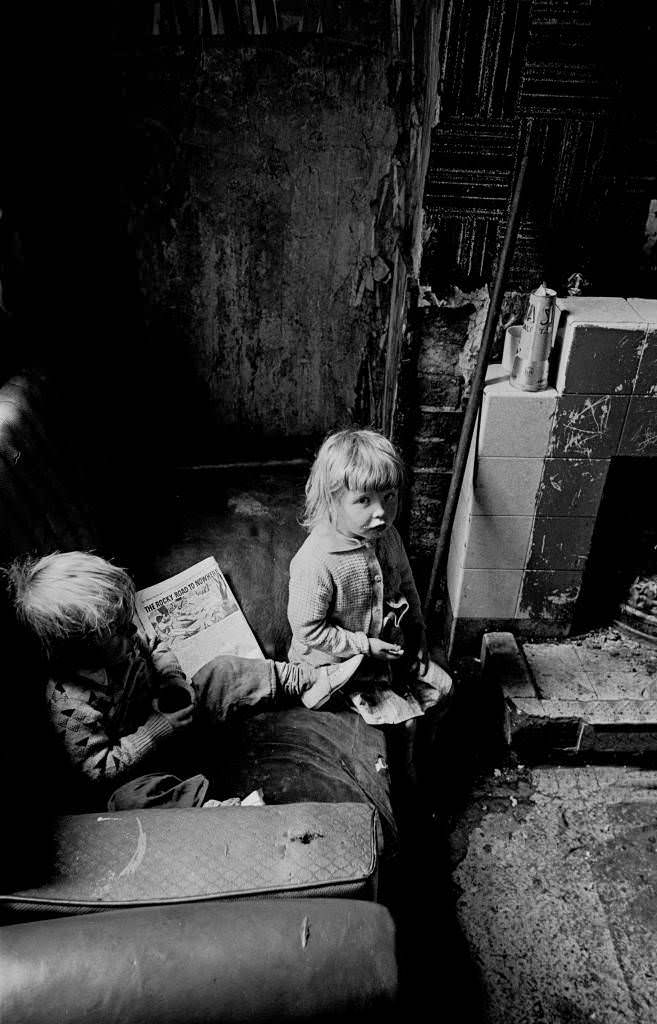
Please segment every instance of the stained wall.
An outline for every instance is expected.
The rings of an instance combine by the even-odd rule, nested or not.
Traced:
[[[301,50],[234,48],[207,53],[199,61],[173,55],[156,70],[140,63],[138,73],[125,73],[125,121],[135,136],[124,178],[124,213],[135,256],[146,333],[167,359],[172,377],[183,362],[190,389],[183,401],[202,403],[210,436],[199,447],[197,459],[287,451],[351,418],[360,363],[373,325],[370,313],[357,298],[360,265],[377,254],[373,215],[399,139],[397,112],[388,94],[385,53],[330,54],[309,46]]]

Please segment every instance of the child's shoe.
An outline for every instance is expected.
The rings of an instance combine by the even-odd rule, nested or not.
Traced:
[[[426,672],[420,671],[417,677],[413,680],[412,691],[424,712],[439,705],[445,710],[450,703],[454,690],[453,680],[449,673],[433,660],[429,660]]]
[[[319,709],[352,678],[364,659],[364,654],[359,654],[339,663],[319,667],[316,671],[316,679],[301,696],[302,703],[309,709]]]

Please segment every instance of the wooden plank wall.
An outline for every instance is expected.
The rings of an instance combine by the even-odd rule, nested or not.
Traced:
[[[590,292],[605,294],[645,294],[655,283],[643,251],[645,225],[656,184],[657,139],[652,68],[657,19],[655,13],[624,10],[605,0],[493,0],[489,3],[447,0],[443,8],[441,64],[443,77],[440,120],[434,135],[425,202],[431,237],[425,250],[424,271],[435,286],[448,280],[466,289],[490,281],[506,218],[511,185],[523,133],[532,127],[535,157],[509,287],[525,291],[547,274],[553,286],[565,293],[568,275],[580,270],[590,282]]]

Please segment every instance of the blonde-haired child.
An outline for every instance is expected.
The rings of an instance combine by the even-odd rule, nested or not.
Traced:
[[[296,701],[308,686],[326,683],[328,673],[344,669],[316,669],[279,662],[222,656],[212,660],[189,681],[172,652],[149,648],[139,636],[133,623],[135,586],[127,571],[92,553],[74,551],[18,560],[7,570],[10,594],[17,619],[29,639],[37,642],[48,669],[47,699],[50,718],[73,777],[91,804],[129,807],[156,804],[201,805],[208,791],[208,780],[201,774],[182,779],[161,770],[162,758],[173,765],[197,727],[205,729],[225,720],[237,710],[260,709],[287,697]]]
[[[429,666],[426,631],[419,597],[402,539],[393,524],[397,513],[399,491],[404,481],[404,466],[395,448],[385,436],[375,430],[350,428],[330,434],[320,448],[306,483],[306,503],[304,523],[310,534],[290,563],[288,615],[292,631],[289,660],[310,666],[328,665],[355,658],[360,661],[354,683],[368,678],[370,690],[378,681],[421,690],[421,707],[429,707],[433,690],[436,703],[452,687],[447,673],[429,693],[422,683]],[[328,680],[305,691],[301,700],[309,707],[322,707],[338,688]],[[432,675],[440,679],[440,669]]]

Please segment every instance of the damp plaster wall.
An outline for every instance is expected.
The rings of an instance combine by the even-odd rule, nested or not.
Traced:
[[[417,214],[409,193],[411,175],[423,169],[400,141],[404,112],[395,78],[392,83],[390,46],[329,46],[309,43],[302,47],[224,47],[193,59],[175,52],[155,63],[144,59],[123,72],[124,118],[134,136],[124,180],[124,213],[138,271],[145,329],[152,345],[157,345],[166,386],[185,378],[177,400],[203,417],[190,460],[291,453],[354,418],[371,423],[381,419],[387,354],[403,307],[406,262],[398,250],[402,234]]]

